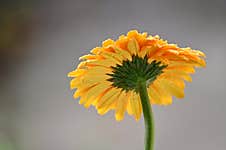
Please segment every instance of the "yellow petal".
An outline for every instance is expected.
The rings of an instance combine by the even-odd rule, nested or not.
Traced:
[[[127,51],[120,48],[116,46],[114,48],[118,55],[121,55],[126,61],[127,59],[131,61],[132,59],[132,58],[131,54]]]
[[[114,44],[114,41],[112,39],[108,39],[104,41],[103,40],[102,45],[103,47],[107,47]]]
[[[92,88],[98,84],[95,84],[93,85],[92,86],[81,89],[80,88],[76,90],[76,91],[73,96],[75,99],[82,95]]]
[[[74,89],[80,84],[80,80],[77,79],[79,78],[75,78],[71,80],[70,85],[70,89]]]
[[[149,47],[145,46],[145,48],[144,46],[138,54],[139,56],[143,58],[145,55],[149,54],[149,52],[151,48],[152,47]]]
[[[110,87],[105,90],[100,94],[98,96],[92,103],[92,105],[96,107],[97,109],[97,105],[102,97],[112,89],[113,87],[110,86]]]
[[[117,89],[113,89],[111,90],[102,97],[97,105],[98,112],[101,116],[102,115],[109,111],[111,107],[111,106],[118,98],[120,94],[120,91]]]
[[[106,68],[110,68],[111,66],[115,66],[116,65],[116,61],[113,59],[102,59],[104,60],[100,60],[90,61],[82,62],[83,64],[84,65],[80,67],[87,66],[101,66]]]
[[[73,71],[68,73],[68,77],[76,77],[82,75],[87,71],[83,69],[77,69]]]
[[[150,98],[151,104],[161,104],[161,99],[159,94],[155,89],[154,87],[153,89],[153,85],[151,85],[148,90],[148,93]]]
[[[164,87],[164,89],[170,92],[170,93],[178,98],[183,98],[184,96],[184,89],[180,87],[179,87],[173,83],[168,80],[164,79],[161,79],[160,84],[161,82],[162,87]]]
[[[159,47],[154,45],[152,46],[146,46],[142,47],[141,51],[139,52],[139,56],[141,57],[145,57],[143,56],[147,55],[151,57],[153,57],[153,55],[158,48]]]
[[[100,52],[104,49],[101,47],[96,47],[92,49],[91,52],[91,53],[95,54],[99,54],[99,52]]]
[[[101,55],[107,59],[113,59],[111,60],[116,62],[115,63],[121,64],[121,62],[122,62],[124,58],[120,55],[118,53],[108,52],[101,52],[100,55]]]
[[[136,121],[138,121],[140,119],[142,110],[141,102],[139,96],[139,95],[134,92],[133,92],[130,98],[130,103],[132,111],[132,113],[134,116]]]
[[[116,95],[120,93],[120,90],[115,88],[113,88],[107,92],[100,100],[98,103],[96,108],[99,109],[106,106],[107,105],[112,102],[112,100]]]
[[[103,75],[109,73],[113,72],[112,71],[112,70],[113,69],[104,67],[98,66],[97,66],[87,69],[86,73],[83,75],[89,75],[87,74],[92,75]]]
[[[106,75],[95,75],[91,76],[90,74],[86,75],[80,77],[74,78],[71,82],[71,89],[78,88],[83,88],[91,86],[98,83],[108,84],[110,86],[112,83],[108,81],[107,80],[108,76]]]
[[[127,35],[128,38],[136,38],[134,37],[138,36],[138,34],[139,34],[137,30],[132,30],[128,32]]]
[[[136,121],[137,119],[137,122],[140,118],[142,110],[141,102],[139,98],[139,95],[135,94],[137,93],[132,92],[128,92],[129,96],[128,98],[127,111],[129,115],[133,115]]]
[[[112,109],[112,108],[115,104],[116,99],[112,100],[112,103],[100,109],[98,109],[98,114],[103,115],[105,114]]]
[[[89,55],[84,55],[79,58],[79,60],[97,60],[103,58],[98,55],[87,54]]]
[[[172,97],[169,92],[164,89],[160,84],[158,80],[156,80],[152,83],[154,86],[155,90],[158,94],[160,98],[160,104],[163,105],[167,105],[172,103]]]
[[[128,102],[128,98],[127,93],[123,92],[122,92],[117,101],[115,113],[115,117],[117,121],[119,121],[123,120],[125,111],[126,111],[126,107]]]
[[[169,64],[167,68],[165,70],[182,71],[181,72],[189,73],[193,74],[191,73],[195,73],[195,71],[194,67],[190,65],[191,66],[180,64],[182,65],[171,65]]]
[[[90,107],[90,106],[93,102],[97,100],[98,96],[99,96],[104,92],[102,91],[106,91],[110,86],[110,85],[102,82],[100,83],[96,86],[89,90],[86,94],[86,99],[88,99],[84,102],[84,106],[87,108]],[[82,102],[81,103],[82,105]]]
[[[140,49],[139,46],[139,45],[135,38],[133,38],[129,40],[128,45],[128,49],[131,53],[132,54],[136,55],[137,54],[138,54]]]
[[[205,58],[206,56],[204,53],[198,50],[191,50],[194,51],[195,54],[197,55]]]
[[[175,79],[173,78],[177,79],[180,78],[178,79],[183,79],[189,82],[193,81],[192,80],[191,76],[187,73],[182,71],[176,70],[166,70],[165,69],[164,74],[161,75],[160,78]]]
[[[130,99],[132,95],[132,92],[127,92],[128,99],[127,108],[127,113],[130,115],[134,114],[133,113],[131,105],[131,103]]]

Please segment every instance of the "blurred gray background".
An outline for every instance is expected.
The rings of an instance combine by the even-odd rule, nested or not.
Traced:
[[[87,110],[71,97],[73,93],[69,88],[70,79],[66,76],[79,62],[78,58],[82,55],[86,54],[94,47],[100,45],[102,41],[108,38],[116,39],[121,34],[125,34],[132,29],[136,29],[141,32],[145,31],[153,35],[159,34],[162,38],[166,39],[171,43],[177,43],[180,47],[190,46],[195,49],[199,49],[206,53],[207,68],[198,70],[193,77],[193,82],[188,84],[185,91],[185,96],[183,100],[174,99],[173,104],[167,107],[161,106],[153,106],[156,130],[155,150],[226,150],[226,85],[225,71],[226,57],[226,0],[151,0],[147,1],[127,0],[122,1],[112,0],[57,0],[40,2],[34,1],[29,3],[26,1],[1,4],[1,26],[0,40],[2,44],[0,48],[1,55],[0,88],[0,150],[129,150],[144,150],[143,138],[144,134],[144,124],[142,119],[138,122],[127,115],[122,122],[115,122],[113,111],[104,116],[99,116],[94,108]]]

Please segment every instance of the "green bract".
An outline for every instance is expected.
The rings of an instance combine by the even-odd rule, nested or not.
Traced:
[[[112,77],[107,80],[112,82],[112,86],[119,88],[126,91],[126,92],[129,91],[133,90],[136,92],[138,92],[138,82],[141,80],[146,81],[146,85],[149,86],[162,72],[163,74],[163,69],[167,67],[168,66],[160,63],[162,62],[154,60],[150,63],[148,63],[148,57],[146,56],[143,58],[140,57],[136,55],[134,55],[131,61],[129,60],[124,60],[122,63],[122,65],[117,64],[116,67],[112,67],[113,71],[112,72],[114,73],[110,74],[106,74]]]

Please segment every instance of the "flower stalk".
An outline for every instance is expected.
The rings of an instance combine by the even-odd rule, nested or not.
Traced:
[[[144,119],[145,125],[145,150],[154,150],[154,120],[152,110],[149,99],[147,89],[146,82],[144,79],[142,82],[142,80],[137,84],[139,84],[138,88],[143,110]]]

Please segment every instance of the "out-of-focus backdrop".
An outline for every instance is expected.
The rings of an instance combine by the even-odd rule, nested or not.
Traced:
[[[182,100],[174,99],[173,105],[167,107],[161,106],[153,106],[156,126],[156,150],[226,150],[226,77],[226,0],[146,0],[126,0],[122,1],[116,0],[62,0],[30,1],[23,0],[1,2],[0,7],[0,150],[123,150],[139,150],[144,149],[143,145],[144,126],[143,119],[136,123],[132,117],[127,116],[119,123],[114,120],[114,113],[111,112],[104,116],[99,116],[93,108],[87,110],[71,97],[73,93],[69,88],[70,79],[66,75],[79,63],[78,58],[94,47],[100,45],[102,41],[108,38],[116,39],[120,34],[124,34],[131,29],[137,29],[141,32],[145,31],[153,35],[159,34],[162,38],[166,39],[171,43],[178,43],[181,47],[190,46],[195,49],[199,49],[207,54],[207,68],[199,69],[193,77],[193,82],[188,84],[185,91],[186,97]]]

